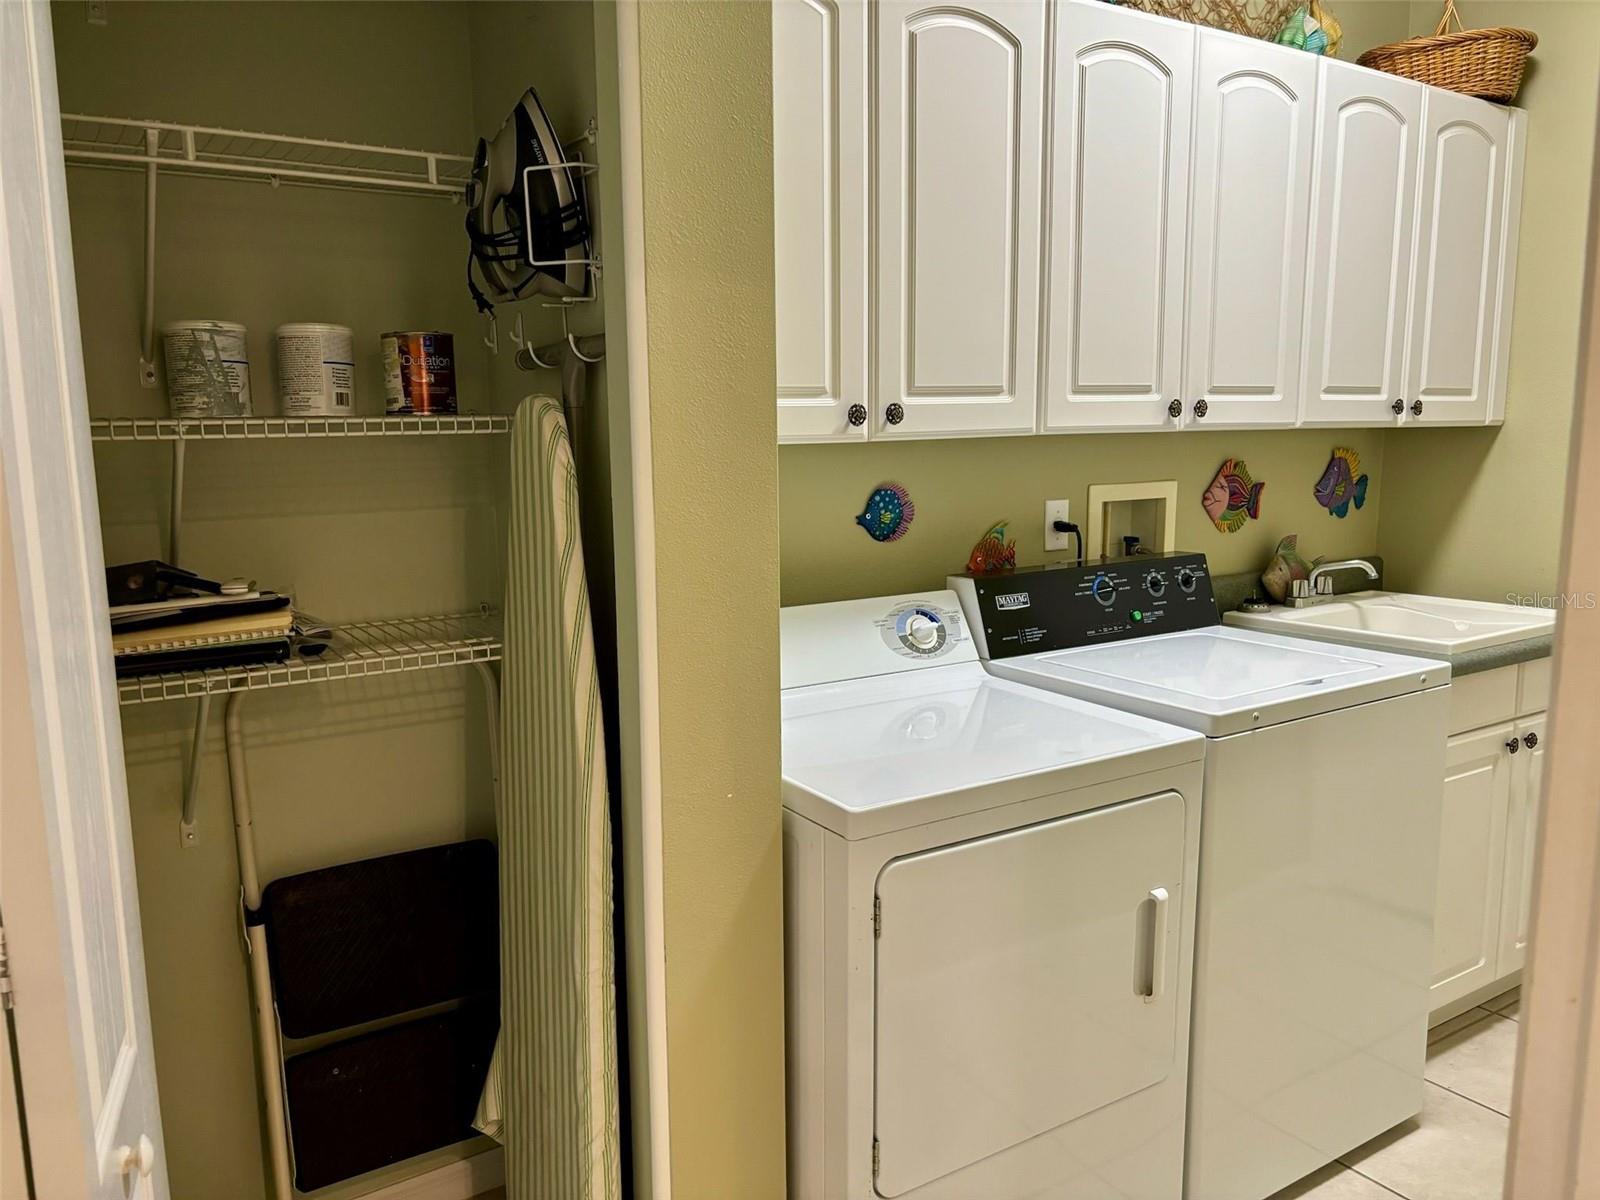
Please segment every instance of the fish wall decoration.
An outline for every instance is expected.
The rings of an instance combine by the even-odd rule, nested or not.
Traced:
[[[1334,450],[1328,464],[1314,488],[1315,499],[1334,517],[1343,518],[1347,516],[1352,504],[1358,510],[1364,506],[1368,487],[1368,476],[1360,473],[1360,459],[1358,453],[1352,449],[1340,447]]]
[[[1007,521],[1002,521],[995,524],[975,545],[968,559],[967,568],[969,572],[982,573],[1016,567],[1016,541],[1006,539]]]
[[[1203,508],[1219,530],[1226,533],[1238,532],[1248,520],[1259,518],[1264,482],[1253,481],[1243,461],[1231,458],[1224,462],[1202,498]]]
[[[901,484],[891,482],[878,485],[870,495],[863,512],[854,519],[874,540],[881,542],[895,541],[904,536],[915,515],[915,508],[907,491]]]

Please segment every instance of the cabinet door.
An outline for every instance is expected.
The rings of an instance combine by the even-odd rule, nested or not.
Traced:
[[[1433,963],[1430,1009],[1436,1009],[1487,984],[1498,976],[1496,960],[1507,833],[1507,814],[1516,758],[1507,748],[1517,729],[1509,723],[1450,738],[1447,745],[1434,928]]]
[[[773,7],[773,76],[775,275],[778,431],[782,441],[861,440],[867,435],[867,354],[868,97],[867,90],[868,9],[865,0],[775,0]]]
[[[1180,422],[1168,410],[1180,398],[1186,228],[1196,27],[1096,3],[1073,2],[1059,3],[1055,62],[1045,428],[1052,430],[1171,428]]]
[[[1510,125],[1507,111],[1488,102],[1438,89],[1428,89],[1425,97],[1417,227],[1417,248],[1408,342],[1407,421],[1423,424],[1483,424],[1488,418],[1494,371],[1494,340],[1501,265],[1502,225]]]
[[[1516,734],[1524,744],[1514,769],[1509,803],[1496,976],[1504,976],[1522,967],[1525,962],[1529,928],[1537,830],[1542,806],[1542,780],[1546,730],[1546,714],[1540,713],[1517,722]]]
[[[1317,72],[1315,57],[1204,30],[1199,34],[1190,235],[1185,399],[1187,420],[1200,426],[1293,425],[1298,420],[1301,358]]]
[[[1527,137],[1527,114],[1524,110],[1510,109],[1509,114],[1509,135],[1494,338],[1494,363],[1488,417],[1488,423],[1497,424],[1503,422],[1509,371],[1510,345],[1519,253],[1522,199]]]
[[[1394,406],[1404,407],[1404,338],[1408,310],[1423,87],[1413,82],[1324,58],[1319,62],[1318,145],[1313,192],[1302,425],[1387,425],[1399,422]]]
[[[1046,15],[1044,0],[980,0],[946,5],[910,0],[879,0],[877,10],[878,393],[873,435],[909,437],[1032,431],[1036,424],[1042,134]]]

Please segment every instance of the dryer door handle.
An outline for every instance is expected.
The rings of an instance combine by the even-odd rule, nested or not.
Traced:
[[[1149,987],[1144,996],[1146,1003],[1153,1002],[1163,994],[1167,970],[1167,949],[1169,934],[1170,897],[1166,887],[1155,887],[1149,893],[1149,898],[1153,903],[1149,960],[1151,973]]]

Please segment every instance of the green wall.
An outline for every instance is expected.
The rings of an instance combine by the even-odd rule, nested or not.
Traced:
[[[771,18],[768,4],[687,1],[638,6],[645,280],[658,620],[664,905],[673,1194],[691,1200],[767,1200],[784,1195],[782,868],[779,780],[775,366],[771,128]]]
[[[1097,484],[1173,479],[1178,482],[1177,541],[1180,548],[1206,552],[1216,572],[1245,571],[1265,563],[1280,536],[1298,532],[1303,554],[1339,557],[1376,552],[1384,463],[1382,430],[1040,436],[1010,439],[946,440],[850,446],[786,446],[780,451],[783,603],[787,605],[942,587],[947,572],[963,570],[971,548],[993,523],[1006,518],[1022,564],[1043,562],[1043,504],[1048,499],[1069,499],[1073,520],[1086,528],[1088,487]],[[1261,518],[1232,534],[1219,532],[1201,508],[1201,496],[1223,461],[1230,456],[1244,459],[1254,480],[1265,482]],[[1316,504],[1311,491],[1336,446],[1355,448],[1370,479],[1366,506],[1339,520]],[[911,492],[917,513],[906,536],[895,542],[875,543],[854,521],[874,485],[893,479]]]
[[[1505,424],[1498,428],[1392,432],[1386,450],[1385,499],[1378,539],[1393,583],[1409,590],[1496,600],[1556,591],[1579,338],[1589,195],[1594,156],[1596,99],[1600,83],[1600,3],[1533,0],[1491,3],[1462,0],[1458,7],[1468,26],[1516,25],[1533,29],[1541,38],[1518,102],[1530,112],[1519,263]],[[1431,33],[1436,5],[1412,4],[1412,34]]]

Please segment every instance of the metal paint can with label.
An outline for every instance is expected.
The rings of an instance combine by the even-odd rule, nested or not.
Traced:
[[[454,414],[457,410],[452,334],[443,332],[391,332],[381,336],[386,382],[386,405],[388,413]]]
[[[352,329],[343,326],[318,323],[293,323],[280,326],[276,332],[276,355],[281,412],[287,416],[323,415],[350,416],[354,413],[355,381]]]
[[[176,321],[161,327],[168,397],[174,417],[189,418],[252,416],[252,410],[245,326],[236,323],[207,320]]]

